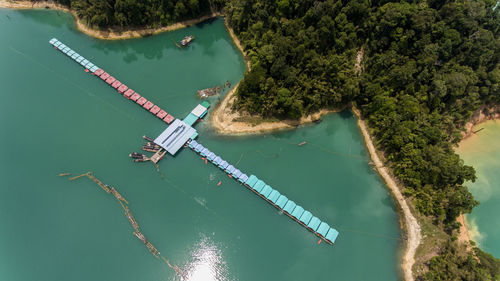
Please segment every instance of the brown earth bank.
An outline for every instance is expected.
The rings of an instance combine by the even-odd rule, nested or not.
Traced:
[[[483,122],[494,119],[499,119],[500,117],[500,107],[499,105],[495,105],[491,106],[483,105],[477,110],[473,113],[470,119],[470,121],[465,124],[465,130],[466,131],[462,132],[463,140],[475,133],[474,132],[473,127]]]
[[[76,13],[67,7],[51,1],[40,1],[34,2],[26,1],[0,0],[0,7],[16,9],[34,9],[38,8],[43,9],[52,9],[61,10],[72,14],[75,19],[77,27],[80,31],[92,37],[107,40],[115,40],[135,38],[149,36],[169,31],[180,29],[197,24],[211,18],[213,18],[222,15],[219,13],[213,13],[194,19],[178,22],[170,25],[157,28],[130,28],[114,27],[103,29],[98,29],[90,27],[77,17]]]

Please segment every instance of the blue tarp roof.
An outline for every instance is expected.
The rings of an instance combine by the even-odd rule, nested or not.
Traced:
[[[310,227],[313,231],[316,231],[318,227],[321,222],[317,217],[312,217],[311,221],[307,224],[309,228]]]
[[[222,161],[222,158],[218,156],[213,160],[213,162],[216,166],[217,165]]]
[[[327,232],[329,231],[330,227],[327,223],[323,222],[322,221],[317,230],[317,232],[323,236],[326,236]]]
[[[254,175],[250,175],[250,177],[245,182],[248,186],[253,187],[258,180],[258,178]]]
[[[298,219],[301,217],[304,212],[304,210],[301,206],[297,205],[291,214],[294,217]]]
[[[299,219],[302,222],[307,225],[310,221],[312,217],[312,214],[308,211],[306,209]]]
[[[335,229],[331,228],[330,228],[326,236],[324,237],[329,240],[333,243],[334,243],[339,233]]]
[[[269,185],[265,185],[259,193],[265,197],[267,198],[273,190]]]
[[[248,180],[248,176],[246,174],[242,174],[239,178],[239,181],[243,183],[247,181]]]
[[[218,156],[214,153],[212,152],[211,152],[207,155],[207,159],[211,161],[212,160],[216,157]]]
[[[253,190],[254,189],[258,192],[260,192],[266,184],[261,180],[258,180],[256,184],[253,186]]]
[[[276,190],[273,189],[272,191],[267,197],[271,202],[275,203],[278,198],[281,194]]]
[[[235,167],[233,165],[229,165],[225,170],[226,170],[226,172],[230,174],[231,173],[235,170]]]
[[[220,168],[225,169],[229,164],[227,161],[223,160],[219,165]]]
[[[239,169],[235,169],[232,173],[233,176],[238,179],[242,174],[242,173]]]
[[[296,206],[296,203],[294,201],[290,200],[284,205],[283,210],[290,214],[292,213]]]

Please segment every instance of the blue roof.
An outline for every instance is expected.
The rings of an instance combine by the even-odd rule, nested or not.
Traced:
[[[290,214],[292,213],[296,206],[296,203],[294,201],[290,200],[284,205],[283,210]]]
[[[232,173],[232,174],[235,178],[239,178],[242,174],[242,173],[239,169],[235,169]]]
[[[258,192],[260,192],[262,189],[266,184],[261,180],[260,180],[253,186],[253,190],[254,189]]]
[[[298,219],[301,217],[304,212],[304,210],[301,206],[297,205],[291,214],[294,217]]]
[[[225,169],[227,173],[231,174],[235,169],[236,168],[232,165],[230,165]]]
[[[89,61],[87,59],[85,59],[79,63],[82,64],[80,65],[85,66]]]
[[[207,155],[207,159],[211,161],[212,160],[217,156],[215,153],[211,152]]]
[[[195,115],[191,113],[183,120],[183,121],[191,126],[198,120],[198,117]]]
[[[62,49],[63,54],[64,53],[68,53],[71,49],[68,47],[64,47],[66,48]]]
[[[56,47],[60,47],[58,46],[62,45],[62,42],[58,41],[54,43],[55,48]]]
[[[327,223],[323,222],[322,221],[317,230],[317,232],[323,236],[326,236],[327,232],[329,231],[330,227]]]
[[[247,181],[248,180],[248,176],[246,174],[242,174],[239,178],[239,181],[243,183]]]
[[[66,44],[61,43],[59,46],[59,50],[61,50],[61,51],[68,46],[64,45]]]
[[[271,202],[275,203],[278,198],[281,194],[276,190],[273,189],[271,193],[267,196],[267,200],[268,198]]]
[[[223,160],[219,165],[219,166],[221,169],[225,169],[229,164],[227,161]]]
[[[71,57],[74,61],[79,55],[77,53],[76,53],[72,55]]]
[[[260,194],[267,198],[269,195],[273,190],[269,185],[265,185],[262,189],[263,190],[259,191]]]
[[[193,148],[197,145],[198,145],[197,141],[193,140],[191,140],[189,144],[189,147],[192,148]]]
[[[195,147],[195,151],[197,152],[201,152],[199,151],[204,148],[203,145],[199,144],[198,143]]]
[[[75,54],[75,51],[71,50],[66,54],[69,56],[73,56],[71,55]]]
[[[324,237],[329,240],[333,243],[334,243],[336,239],[339,234],[340,233],[336,230],[332,228],[330,228],[326,236]]]
[[[252,175],[244,182],[251,187],[253,187],[258,180],[258,178],[254,175]]]
[[[288,200],[288,198],[286,196],[282,195],[277,199],[278,200],[274,203],[278,206],[283,209],[283,208],[287,202]]]
[[[94,65],[90,70],[92,73],[96,72],[99,68],[99,67]]]
[[[90,70],[93,66],[94,68],[94,64],[90,62],[86,65],[85,66],[86,68]]]
[[[317,217],[312,217],[311,221],[307,224],[309,228],[310,227],[313,231],[316,231],[318,227],[321,222]]]
[[[53,44],[58,41],[56,38],[52,38],[49,42],[49,43]]]
[[[210,150],[206,148],[203,149],[203,151],[202,149],[200,154],[203,156],[206,156],[208,152],[209,154]]]
[[[299,219],[302,222],[307,225],[310,221],[312,217],[312,214],[308,211],[307,210],[305,211],[304,212]]]
[[[222,160],[222,158],[218,156],[216,157],[215,158],[212,162],[216,165],[218,165]]]
[[[84,61],[84,57],[82,56],[78,57],[76,60],[79,64],[83,59]]]

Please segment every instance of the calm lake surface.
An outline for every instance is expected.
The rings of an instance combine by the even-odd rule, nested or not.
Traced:
[[[348,112],[328,116],[318,125],[301,127],[297,130],[250,137],[231,137],[216,135],[206,120],[196,125],[200,135],[197,140],[248,174],[254,174],[340,231],[340,235],[335,246],[317,242],[317,237],[211,165],[207,165],[192,151],[183,148],[174,158],[169,156],[160,162],[159,172],[149,163],[133,163],[127,154],[140,150],[143,135],[155,137],[165,129],[165,123],[121,96],[100,80],[87,73],[77,64],[51,47],[48,42],[54,36],[175,116],[183,119],[199,102],[195,91],[229,81],[234,85],[243,77],[245,66],[241,55],[233,44],[220,19],[189,28],[142,39],[115,41],[101,41],[79,33],[70,15],[61,12],[40,10],[17,11],[0,9],[0,145],[2,149],[0,164],[0,280],[86,280],[180,280],[171,269],[151,255],[143,244],[132,235],[133,231],[116,200],[86,178],[71,182],[57,175],[64,172],[79,173],[91,171],[104,182],[115,187],[127,199],[143,233],[168,259],[186,272],[190,280],[354,280],[398,280],[400,231],[393,201],[380,178],[369,165],[369,159],[354,117]],[[181,40],[187,34],[196,35],[196,41],[184,50],[177,49],[171,40]],[[296,146],[306,140],[308,145]]]
[[[473,166],[476,170],[477,179],[475,183],[468,183],[467,185],[470,191],[480,203],[479,207],[474,208],[472,213],[467,216],[467,220],[473,240],[477,242],[481,248],[500,259],[500,221],[500,217],[497,215],[500,211],[500,176],[499,172],[500,168],[500,121],[494,120],[477,125],[474,129],[485,128],[476,134],[478,135],[473,135],[461,143],[458,152],[464,160],[466,164]]]

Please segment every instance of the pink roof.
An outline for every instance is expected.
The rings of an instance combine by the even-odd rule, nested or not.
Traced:
[[[157,106],[156,105],[152,107],[149,111],[154,114],[158,113],[161,109]]]
[[[119,81],[117,80],[114,81],[116,82],[113,82],[111,86],[116,89],[117,88],[123,84]]]
[[[129,89],[125,91],[124,96],[128,98],[129,98],[134,92],[132,89]]]
[[[135,93],[129,98],[134,101],[138,100],[138,99],[142,96],[137,93]]]
[[[143,97],[139,98],[136,102],[140,105],[142,105],[146,103],[147,101],[147,99]]]
[[[107,73],[105,71],[104,73],[100,75],[100,78],[103,80],[105,80],[111,76]]]
[[[93,73],[97,75],[99,76],[104,73],[104,70],[100,69],[97,70]]]
[[[148,110],[152,108],[154,105],[152,102],[148,101],[143,105],[144,108]]]
[[[169,114],[163,119],[163,120],[169,124],[174,120],[174,117]]]
[[[121,93],[125,92],[128,88],[126,85],[122,84],[118,89],[119,92]]]
[[[111,85],[115,80],[116,82],[116,79],[114,77],[110,76],[110,77],[106,79],[106,82]]]
[[[161,111],[156,114],[158,118],[159,117],[161,119],[162,119],[169,114],[163,110],[159,110]]]

